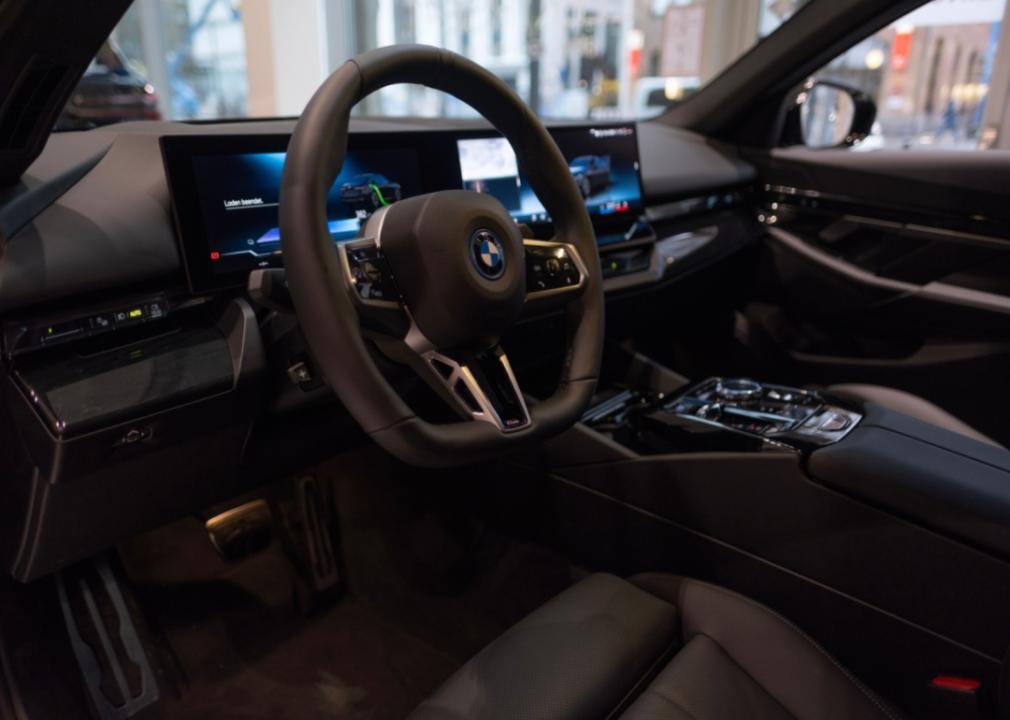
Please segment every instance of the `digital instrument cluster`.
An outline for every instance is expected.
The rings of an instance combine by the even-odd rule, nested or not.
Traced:
[[[281,253],[278,205],[288,135],[255,135],[247,136],[168,136],[161,140],[188,280],[194,292],[243,284],[250,270],[281,266]],[[517,221],[534,227],[549,226],[551,219],[529,184],[508,141],[492,131],[419,131],[380,133],[351,133],[342,169],[327,195],[327,223],[335,243],[358,238],[363,224],[372,213],[403,198],[434,191],[461,188],[494,195]],[[648,230],[644,222],[637,140],[634,124],[552,127],[551,133],[568,162],[569,169],[591,215],[600,245],[612,245],[636,239]]]

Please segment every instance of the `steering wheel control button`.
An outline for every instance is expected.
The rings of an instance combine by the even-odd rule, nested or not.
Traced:
[[[313,379],[312,373],[305,362],[296,362],[288,368],[287,372],[290,379],[293,383],[299,385],[311,383]]]
[[[313,371],[311,364],[305,354],[299,354],[292,358],[289,362],[287,370],[287,375],[291,383],[295,385],[304,392],[307,392],[322,386],[324,382]]]
[[[386,261],[381,252],[371,239],[349,243],[345,250],[351,281],[359,298],[367,302],[398,302],[399,294]]]
[[[533,294],[546,291],[563,291],[575,288],[581,285],[583,275],[578,263],[566,245],[549,241],[525,240],[527,283],[528,292]]]
[[[475,231],[470,238],[470,256],[474,266],[481,276],[489,280],[496,280],[504,274],[506,267],[505,249],[502,241],[494,231],[484,228]]]
[[[380,285],[384,280],[384,275],[380,267],[374,261],[365,261],[362,266],[362,270],[365,277],[371,285]]]

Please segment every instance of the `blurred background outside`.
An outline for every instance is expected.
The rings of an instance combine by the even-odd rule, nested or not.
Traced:
[[[322,80],[346,59],[367,49],[397,43],[424,43],[452,49],[491,69],[512,86],[542,117],[603,120],[650,117],[686,99],[808,4],[833,0],[136,0],[92,65],[67,109],[63,126],[86,126],[129,119],[163,118],[183,120],[297,115]],[[1010,42],[1006,0],[934,0],[843,54],[816,75],[860,88],[876,99],[879,112],[873,135],[859,149],[940,147],[961,148],[1010,147]],[[418,86],[397,86],[367,98],[358,111],[366,115],[470,117],[470,108],[443,94]]]

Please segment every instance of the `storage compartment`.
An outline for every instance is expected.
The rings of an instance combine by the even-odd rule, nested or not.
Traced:
[[[176,329],[158,337],[88,356],[70,352],[15,372],[15,381],[24,394],[31,399],[53,435],[66,439],[115,424],[126,418],[139,416],[231,390],[234,382],[232,362],[226,338],[217,327],[196,326]]]
[[[98,551],[124,537],[199,508],[237,491],[237,471],[258,399],[263,353],[253,312],[245,302],[235,300],[215,315],[200,314],[144,339],[94,352],[79,346],[45,354],[18,365],[7,379],[4,395],[9,412],[7,433],[16,447],[8,461],[7,485],[16,500],[3,509],[0,523],[13,530],[2,538],[4,559],[14,577],[29,581]]]

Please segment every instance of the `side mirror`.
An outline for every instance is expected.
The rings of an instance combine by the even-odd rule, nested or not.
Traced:
[[[870,135],[876,116],[876,105],[871,97],[859,90],[834,81],[818,80],[808,80],[793,97],[787,110],[783,145],[804,145],[813,149],[853,147]]]

